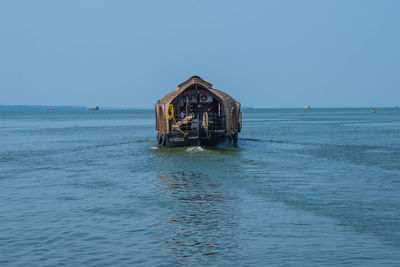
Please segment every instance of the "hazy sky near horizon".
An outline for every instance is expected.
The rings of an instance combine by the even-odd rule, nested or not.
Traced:
[[[315,107],[388,106],[400,105],[400,1],[390,0],[370,1],[366,0],[264,1],[201,0],[139,1],[120,0],[24,1],[5,0],[0,2],[0,104],[83,105],[153,107],[155,102],[170,91],[175,89],[177,84],[196,74],[213,83],[214,87],[228,92],[245,106],[264,107],[300,107],[310,105]]]

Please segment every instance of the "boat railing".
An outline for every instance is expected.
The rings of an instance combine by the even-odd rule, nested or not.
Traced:
[[[185,132],[193,130],[197,130],[197,124],[198,126],[197,118],[195,117],[189,120],[185,121],[185,116],[183,119],[180,114],[175,114],[175,120],[177,125],[180,129],[181,130]],[[224,116],[213,113],[208,113],[208,130],[213,131],[224,130]],[[200,125],[202,124],[202,119],[200,118],[199,126]]]
[[[223,130],[224,128],[224,119],[222,115],[220,115],[213,113],[209,113],[208,118],[208,130]]]

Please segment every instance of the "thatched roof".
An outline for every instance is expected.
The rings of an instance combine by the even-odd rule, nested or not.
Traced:
[[[207,89],[218,97],[224,102],[236,102],[231,96],[224,92],[216,89],[212,88],[212,83],[208,82],[204,80],[200,77],[196,75],[194,75],[185,81],[177,85],[177,89],[173,91],[166,95],[158,101],[158,104],[165,105],[169,105],[173,100],[174,99],[193,84],[197,84],[201,85],[204,89]]]
[[[191,85],[195,83],[197,83],[201,84],[206,87],[210,89],[212,88],[212,83],[210,83],[204,80],[200,77],[196,75],[194,75],[185,81],[177,85],[177,89],[186,88]]]

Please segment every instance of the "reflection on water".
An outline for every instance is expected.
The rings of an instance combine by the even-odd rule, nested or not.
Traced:
[[[197,258],[203,260],[207,260],[204,256],[236,254],[239,248],[236,233],[233,229],[238,227],[238,222],[235,216],[238,212],[236,210],[238,197],[229,195],[215,180],[201,173],[173,172],[168,172],[157,175],[162,189],[166,192],[167,198],[174,201],[175,206],[171,213],[164,218],[166,223],[170,232],[169,236],[164,242],[167,249],[171,251],[174,256],[179,258],[181,263],[183,258]]]

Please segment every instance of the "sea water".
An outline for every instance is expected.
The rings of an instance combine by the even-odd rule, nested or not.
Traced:
[[[313,266],[400,266],[400,109],[377,109],[375,114],[369,109],[256,109],[243,111],[243,129],[237,146],[165,148],[157,147],[154,114],[152,110],[106,111],[0,111],[0,266],[88,265],[105,266]]]

